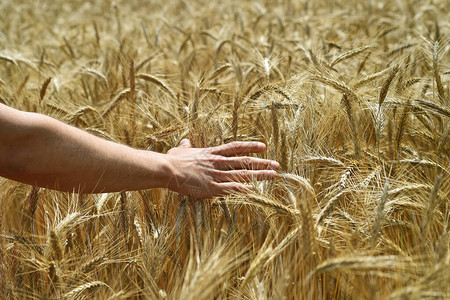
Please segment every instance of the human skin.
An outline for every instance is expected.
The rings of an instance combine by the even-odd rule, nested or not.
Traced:
[[[256,180],[266,180],[275,178],[280,165],[274,161],[251,157],[235,156],[263,152],[266,148],[265,144],[257,142],[235,142],[211,148],[193,148],[187,139],[182,140],[179,146],[171,149],[165,154],[144,150],[135,149],[127,146],[102,139],[45,115],[20,111],[0,104],[0,176],[31,185],[63,191],[82,193],[101,193],[127,191],[157,188],[168,188],[181,194],[201,198],[206,198],[236,192],[249,192],[252,186],[244,183]]]

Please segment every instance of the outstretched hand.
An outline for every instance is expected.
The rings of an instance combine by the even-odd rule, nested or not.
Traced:
[[[274,171],[279,169],[279,164],[275,161],[251,157],[236,156],[246,154],[263,152],[266,148],[265,144],[258,142],[234,142],[215,147],[205,148],[193,148],[188,139],[183,139],[178,147],[173,148],[168,151],[167,155],[172,167],[173,175],[169,182],[168,187],[172,190],[184,195],[187,195],[198,198],[207,198],[237,192],[245,193],[253,190],[252,186],[245,183],[255,180],[266,180],[275,178],[278,172]]]

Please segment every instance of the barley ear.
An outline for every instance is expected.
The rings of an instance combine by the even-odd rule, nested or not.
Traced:
[[[421,226],[422,240],[425,241],[431,224],[433,219],[435,209],[437,205],[438,199],[438,192],[440,188],[442,180],[443,180],[443,176],[441,173],[436,179],[434,183],[433,190],[431,191],[430,198],[427,209],[426,214],[423,218]]]
[[[237,140],[238,126],[238,115],[240,104],[241,96],[240,98],[239,92],[236,92],[234,99],[233,105],[232,118],[232,129],[233,137],[235,141]]]
[[[377,208],[375,218],[373,224],[371,240],[371,247],[373,248],[375,245],[378,238],[381,222],[384,216],[384,209],[385,205],[388,195],[389,189],[389,185],[388,181],[386,181],[383,188]]]
[[[53,256],[56,261],[61,261],[63,257],[63,251],[58,237],[54,230],[53,229],[50,233],[49,240],[50,243]]]
[[[279,138],[278,112],[276,107],[274,103],[273,102],[271,108],[272,128],[273,132],[272,133],[273,140],[272,141],[274,149],[274,156],[277,157],[278,148]]]
[[[44,82],[41,87],[39,97],[39,104],[40,106],[44,98],[49,84],[52,78],[53,77],[48,77]]]
[[[32,186],[27,198],[26,202],[29,204],[29,214],[31,229],[32,234],[34,234],[34,215],[37,207],[39,195],[39,188],[34,186]]]
[[[408,102],[404,104],[404,108],[403,108],[399,124],[398,125],[395,140],[395,159],[398,160],[400,156],[400,148],[403,137],[407,129],[407,125],[409,116],[409,113],[411,105],[409,101]]]
[[[438,95],[442,103],[446,103],[447,98],[446,100],[445,94],[445,90],[442,83],[442,80],[439,73],[438,57],[439,45],[439,41],[434,42],[433,53],[433,73],[435,78]]]
[[[399,66],[397,65],[391,69],[391,70],[388,77],[383,84],[380,90],[380,92],[378,100],[379,108],[382,105],[387,95],[387,93],[392,82],[395,76],[399,70]]]
[[[122,192],[121,194],[120,192],[120,210],[121,222],[121,226],[125,236],[126,238],[128,235],[128,213],[127,200],[127,196],[126,192]]]

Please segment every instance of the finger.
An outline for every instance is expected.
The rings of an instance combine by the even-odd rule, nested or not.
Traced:
[[[250,185],[246,185],[241,183],[233,182],[227,182],[223,183],[219,183],[217,186],[217,196],[225,195],[233,193],[242,193],[246,194],[253,191],[254,187]]]
[[[187,139],[182,139],[180,142],[180,143],[179,147],[184,148],[192,148],[191,142]]]
[[[277,177],[277,172],[270,170],[234,170],[230,171],[221,171],[213,178],[219,182],[241,182],[241,183],[254,181],[255,180],[259,181],[262,180],[268,180],[273,179]]]
[[[266,150],[266,146],[264,143],[256,142],[234,142],[230,143],[211,148],[211,153],[213,154],[225,156],[233,156],[237,155],[262,152]]]
[[[270,169],[277,170],[281,167],[278,162],[271,160],[249,157],[227,157],[219,160],[215,165],[221,170],[233,170],[231,169],[237,170],[242,169],[259,170],[263,170]]]

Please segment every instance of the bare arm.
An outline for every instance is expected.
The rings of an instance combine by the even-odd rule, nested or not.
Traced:
[[[39,114],[23,112],[1,105],[0,110],[0,170],[2,176],[25,183],[64,191],[95,192],[106,192],[141,189],[164,186],[164,182],[168,180],[169,166],[163,154],[134,149],[99,138],[49,117]]]
[[[0,104],[0,176],[33,185],[65,191],[85,193],[111,192],[166,187],[180,193],[204,198],[236,191],[244,191],[250,188],[241,182],[275,178],[276,172],[269,169],[276,169],[280,166],[276,162],[254,158],[234,157],[234,155],[265,151],[265,145],[261,143],[250,143],[238,142],[211,148],[191,148],[189,141],[183,140],[179,147],[171,149],[167,154],[135,149],[99,138],[49,117],[38,114],[19,111]]]

